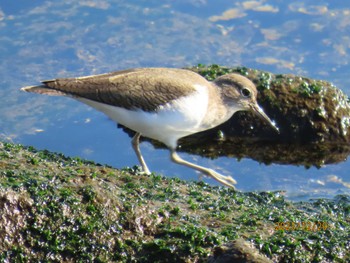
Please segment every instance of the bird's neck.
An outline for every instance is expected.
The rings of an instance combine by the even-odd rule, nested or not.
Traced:
[[[209,98],[212,98],[208,101],[208,105],[206,114],[203,120],[203,121],[202,125],[208,128],[212,128],[226,121],[231,118],[234,113],[238,110],[238,108],[230,107],[225,104],[224,99],[220,91],[220,89],[214,88],[209,88],[208,90],[208,94]]]

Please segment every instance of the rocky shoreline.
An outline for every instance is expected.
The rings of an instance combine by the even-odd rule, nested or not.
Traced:
[[[0,262],[9,262],[50,261],[55,262],[218,262],[347,262],[350,258],[350,245],[349,241],[350,225],[350,197],[346,195],[337,196],[332,200],[323,199],[296,203],[284,200],[283,192],[258,192],[244,193],[223,187],[213,187],[201,182],[185,182],[175,178],[165,178],[156,174],[150,176],[139,174],[137,168],[120,170],[76,158],[69,158],[62,155],[10,143],[0,142],[0,240]]]

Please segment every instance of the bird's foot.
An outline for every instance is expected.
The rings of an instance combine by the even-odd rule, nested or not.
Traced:
[[[128,171],[134,174],[143,175],[150,175],[151,173],[147,167],[146,168],[145,170],[144,167],[137,165],[132,166],[134,167],[129,168],[129,170]]]
[[[151,173],[147,166],[147,165],[143,166],[142,167],[142,173],[148,175],[152,174]]]
[[[217,181],[225,185],[234,189],[235,189],[235,186],[233,185],[237,184],[237,181],[230,176],[225,176],[209,168],[205,174],[210,177],[211,177]]]

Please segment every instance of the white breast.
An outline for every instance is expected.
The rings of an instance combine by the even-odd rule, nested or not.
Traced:
[[[207,113],[208,103],[208,92],[207,88],[199,85],[195,85],[196,90],[192,95],[180,98],[162,106],[155,112],[145,112],[141,110],[130,110],[105,104],[82,98],[75,98],[78,100],[104,113],[116,122],[142,134],[142,135],[162,142],[168,146],[168,147],[175,148],[178,139],[185,136],[204,130],[205,128],[201,126],[203,119]]]

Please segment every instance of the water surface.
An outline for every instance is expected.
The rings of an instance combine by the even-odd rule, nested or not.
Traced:
[[[79,156],[119,168],[138,164],[130,145],[129,137],[103,115],[71,99],[23,93],[18,90],[21,86],[37,84],[38,80],[94,74],[135,67],[184,67],[199,64],[218,64],[228,66],[245,66],[275,73],[290,73],[329,81],[349,94],[349,90],[350,4],[343,1],[309,1],[294,3],[285,3],[281,1],[243,1],[235,3],[227,0],[213,1],[199,0],[181,1],[82,1],[74,0],[61,2],[47,1],[4,1],[0,2],[0,137],[4,139],[73,156]],[[288,198],[296,200],[314,197],[331,197],[340,193],[350,193],[349,161],[316,169],[284,165],[261,165],[253,160],[226,158],[211,160],[181,153],[184,158],[218,170],[225,174],[230,174],[240,183],[236,186],[242,191],[261,190],[285,190]],[[143,143],[141,147],[150,169],[158,173],[190,180],[197,180],[198,176],[193,170],[172,164],[167,150],[156,150],[148,143]],[[205,179],[208,183],[215,184],[211,179]]]

